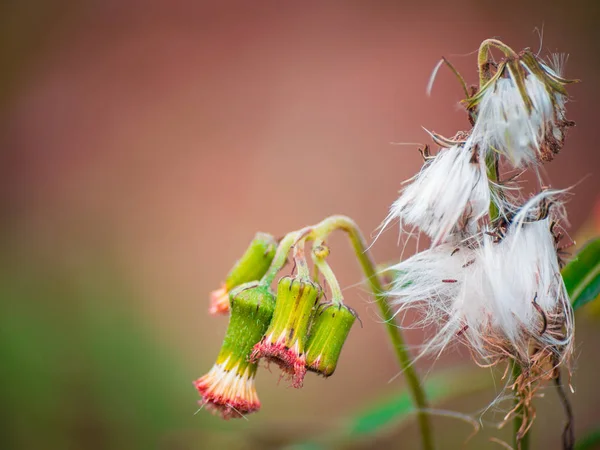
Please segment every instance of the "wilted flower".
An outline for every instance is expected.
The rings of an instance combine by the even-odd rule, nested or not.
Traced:
[[[467,138],[466,142],[441,149],[435,157],[426,155],[426,160],[422,169],[401,192],[400,196],[392,205],[388,216],[381,227],[385,227],[395,220],[398,220],[402,230],[406,226],[418,227],[432,239],[432,246],[442,242],[452,233],[456,233],[459,226],[464,228],[475,223],[489,212],[491,192],[486,172],[485,162],[479,155],[478,147],[474,146],[471,138]]]
[[[574,331],[573,313],[560,271],[557,243],[552,230],[554,223],[562,217],[562,207],[556,197],[561,192],[547,191],[536,196],[517,209],[508,220],[500,220],[494,229],[457,244],[444,244],[417,254],[392,268],[399,274],[390,294],[401,312],[405,308],[416,307],[424,313],[419,326],[443,324],[437,333],[425,346],[424,352],[440,352],[451,343],[461,341],[467,344],[480,364],[489,365],[513,359],[523,371],[515,384],[529,419],[533,417],[533,409],[530,402],[540,381],[555,378],[556,368],[564,362],[567,366],[571,356]]]
[[[549,345],[564,345],[567,341],[549,336],[540,321],[553,316],[558,312],[563,315],[569,336],[572,328],[569,303],[560,272],[556,243],[550,226],[558,219],[549,212],[546,201],[558,192],[549,190],[536,196],[519,209],[508,223],[502,222],[493,230],[457,244],[448,243],[419,253],[391,268],[399,274],[390,293],[399,309],[418,306],[425,311],[422,325],[438,322],[442,317],[446,324],[435,342],[442,346],[458,335],[470,338],[471,345],[486,357],[486,336],[500,334],[516,348],[523,347],[523,335],[534,336]],[[555,200],[553,210],[560,211],[560,204]],[[527,353],[528,345],[524,345],[523,353]]]
[[[342,304],[325,303],[320,304],[316,313],[310,330],[310,334],[306,346],[306,365],[309,370],[320,374],[327,378],[334,373],[343,346],[349,333],[351,328],[357,317],[355,312],[348,307]]]
[[[276,252],[277,242],[270,234],[258,232],[243,255],[236,263],[229,273],[221,288],[211,292],[210,297],[210,301],[209,314],[216,314],[225,313],[229,311],[229,292],[234,288],[245,283],[259,280],[267,271]]]
[[[408,308],[418,308],[423,318],[413,326],[435,326],[438,332],[424,344],[423,353],[438,353],[454,342],[464,342],[478,363],[487,366],[510,360],[513,365],[512,387],[518,395],[519,403],[507,416],[507,420],[518,411],[522,419],[516,440],[525,436],[535,414],[531,401],[541,381],[552,379],[558,380],[559,367],[569,367],[573,347],[574,325],[573,313],[560,270],[563,263],[558,223],[565,218],[564,209],[558,198],[563,191],[543,191],[525,203],[513,176],[501,181],[502,158],[514,168],[535,167],[538,163],[552,160],[562,147],[566,129],[574,124],[565,118],[566,84],[573,82],[560,77],[562,61],[555,57],[552,68],[528,50],[518,54],[497,39],[488,39],[481,44],[478,57],[480,88],[469,91],[463,78],[444,58],[435,70],[445,62],[459,79],[468,97],[465,101],[473,128],[455,142],[431,134],[438,144],[450,147],[440,151],[433,161],[429,161],[392,206],[385,224],[396,218],[425,232],[432,240],[432,247],[392,267],[397,276],[389,294],[398,315]],[[507,57],[497,64],[490,58],[489,51],[492,47],[502,51]]]
[[[284,373],[291,375],[293,386],[297,388],[302,387],[303,381],[306,371],[306,363],[305,346],[308,335],[308,329],[316,306],[321,294],[320,286],[314,283],[308,278],[296,277],[282,277],[278,284],[276,305],[271,323],[262,340],[255,345],[251,357],[252,362],[262,358],[276,363]]]
[[[553,70],[529,51],[524,52],[490,67],[495,67],[495,72],[489,81],[477,94],[466,100],[467,108],[474,113],[473,143],[478,146],[485,152],[498,152],[508,159],[513,166],[520,167],[536,164],[537,161],[551,161],[563,146],[566,129],[574,124],[565,118],[565,106],[567,95],[564,85],[573,81],[562,78],[558,72],[560,68],[557,64]]]
[[[238,417],[256,411],[261,407],[255,388],[254,380],[258,364],[249,362],[249,357],[253,347],[262,337],[268,327],[275,308],[275,301],[268,286],[263,286],[256,283],[250,283],[239,286],[231,292],[231,312],[227,332],[221,350],[213,367],[208,373],[193,383],[202,397],[200,404],[215,413],[226,419]]]

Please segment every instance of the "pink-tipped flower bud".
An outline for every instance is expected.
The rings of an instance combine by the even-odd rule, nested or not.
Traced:
[[[210,297],[210,302],[209,313],[213,315],[227,313],[229,310],[229,305],[230,301],[229,296],[230,291],[236,287],[245,283],[259,280],[267,271],[274,257],[278,243],[272,235],[258,232],[243,255],[235,264],[229,273],[225,281],[220,288],[211,292]]]
[[[256,411],[260,408],[260,402],[256,393],[254,380],[258,364],[249,362],[249,357],[255,344],[259,342],[267,329],[272,317],[275,306],[275,300],[268,286],[263,286],[256,283],[248,283],[235,288],[231,293],[231,313],[226,335],[216,362],[211,370],[193,383],[202,397],[199,403],[215,414],[225,419],[240,417],[246,414]]]
[[[357,318],[356,313],[350,308],[340,304],[327,303],[320,305],[315,315],[306,346],[306,363],[308,370],[312,371],[327,377],[331,376],[335,370],[344,344],[352,326]]]
[[[278,284],[277,297],[275,309],[271,323],[262,340],[256,344],[252,353],[251,360],[256,362],[260,358],[276,363],[284,373],[291,375],[293,387],[301,388],[306,371],[305,345],[311,320],[321,293],[320,286],[308,279],[301,278],[283,277]]]

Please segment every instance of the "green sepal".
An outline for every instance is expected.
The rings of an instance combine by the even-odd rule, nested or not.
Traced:
[[[282,336],[284,340],[283,345],[289,349],[298,344],[299,354],[303,353],[308,334],[309,326],[321,294],[321,287],[309,279],[282,277],[278,283],[276,304],[272,322],[266,334],[276,340]]]
[[[235,264],[229,273],[226,279],[225,284],[227,291],[231,291],[235,287],[248,282],[260,280],[267,271],[274,257],[277,247],[277,242],[273,236],[267,233],[261,233],[257,233],[247,249],[240,259]]]
[[[230,305],[231,311],[227,331],[217,361],[218,365],[227,361],[224,370],[231,370],[237,366],[240,373],[244,371],[247,366],[252,365],[251,370],[256,371],[256,364],[248,363],[248,358],[255,344],[261,340],[271,321],[275,307],[275,299],[268,286],[262,285],[258,282],[250,282],[237,287],[230,294]]]
[[[318,310],[315,315],[308,340],[306,346],[306,363],[308,370],[319,373],[326,377],[332,375],[335,370],[344,344],[352,326],[357,318],[356,313],[349,308],[343,305],[329,303],[320,305]]]
[[[566,96],[567,92],[564,86],[565,83],[558,82],[556,77],[549,72],[540,63],[533,53],[526,51],[521,56],[521,60],[523,63],[532,73],[535,76],[543,82],[547,91],[554,103],[554,96],[556,92]],[[564,81],[570,81],[569,79]]]

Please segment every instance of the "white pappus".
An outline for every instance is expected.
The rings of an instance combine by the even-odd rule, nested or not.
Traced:
[[[392,205],[389,213],[382,225],[382,230],[397,219],[403,232],[406,226],[418,227],[432,239],[432,247],[444,241],[450,234],[477,221],[488,213],[491,193],[485,166],[471,140],[467,139],[464,144],[441,149],[437,155],[427,160],[419,173],[405,183],[411,183],[400,191],[400,196]]]
[[[501,75],[493,79],[488,86],[484,88],[479,101],[473,133],[474,142],[487,151],[495,151],[501,154],[515,167],[523,167],[536,165],[538,161],[550,161],[563,145],[565,128],[571,124],[565,119],[565,108],[566,96],[548,86],[548,82],[537,75],[522,61],[519,66],[523,73],[516,74],[508,67],[504,67]],[[515,77],[520,77],[524,80],[525,93],[529,100],[531,108],[529,108],[519,88]],[[546,77],[557,77],[556,73],[547,66],[539,65]]]
[[[501,237],[495,233],[477,235],[477,239],[455,245],[447,243],[419,253],[391,268],[399,273],[394,286],[389,293],[393,305],[397,306],[399,313],[408,308],[418,308],[422,314],[422,320],[412,326],[438,325],[439,331],[424,347],[424,352],[440,353],[447,345],[460,340],[465,341],[483,363],[493,363],[509,354],[525,363],[529,362],[531,342],[536,342],[538,348],[552,350],[561,360],[569,355],[574,329],[572,311],[560,272],[554,237],[550,228],[551,217],[532,219],[543,201],[556,195],[557,191],[540,193],[524,205],[515,216]]]

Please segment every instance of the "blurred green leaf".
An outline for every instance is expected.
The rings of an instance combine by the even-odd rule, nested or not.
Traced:
[[[404,387],[401,391],[381,401],[375,403],[344,422],[342,428],[310,441],[299,442],[285,448],[289,450],[317,450],[332,447],[334,443],[345,441],[352,441],[368,437],[392,427],[396,427],[415,418],[415,409],[409,392]],[[430,405],[434,406],[448,400],[488,388],[492,385],[492,378],[486,372],[453,368],[441,372],[428,378],[425,388]]]
[[[16,263],[17,257],[0,257],[0,357],[3,367],[0,373],[0,397],[4,401],[0,415],[0,448],[22,449],[43,448],[48,450],[72,448],[130,450],[173,446],[193,432],[203,436],[209,419],[205,416],[194,416],[197,397],[190,383],[192,376],[183,357],[159,335],[159,331],[135,309],[135,298],[128,286],[108,262],[80,263],[76,270],[29,260],[26,265]]]
[[[589,450],[596,449],[600,448],[600,428],[587,434],[577,442],[575,446],[575,450]]]
[[[576,255],[575,259],[565,266],[562,271],[562,275],[574,309],[577,309],[598,297],[600,294],[600,239],[595,239],[589,243]]]
[[[359,436],[376,433],[383,429],[392,425],[397,425],[406,420],[414,417],[415,409],[410,394],[406,389],[383,401],[377,403],[359,414],[351,420],[347,428],[348,435]],[[451,369],[432,376],[425,385],[425,390],[430,404],[438,404],[443,401],[476,391],[487,387],[492,383],[488,373]]]

